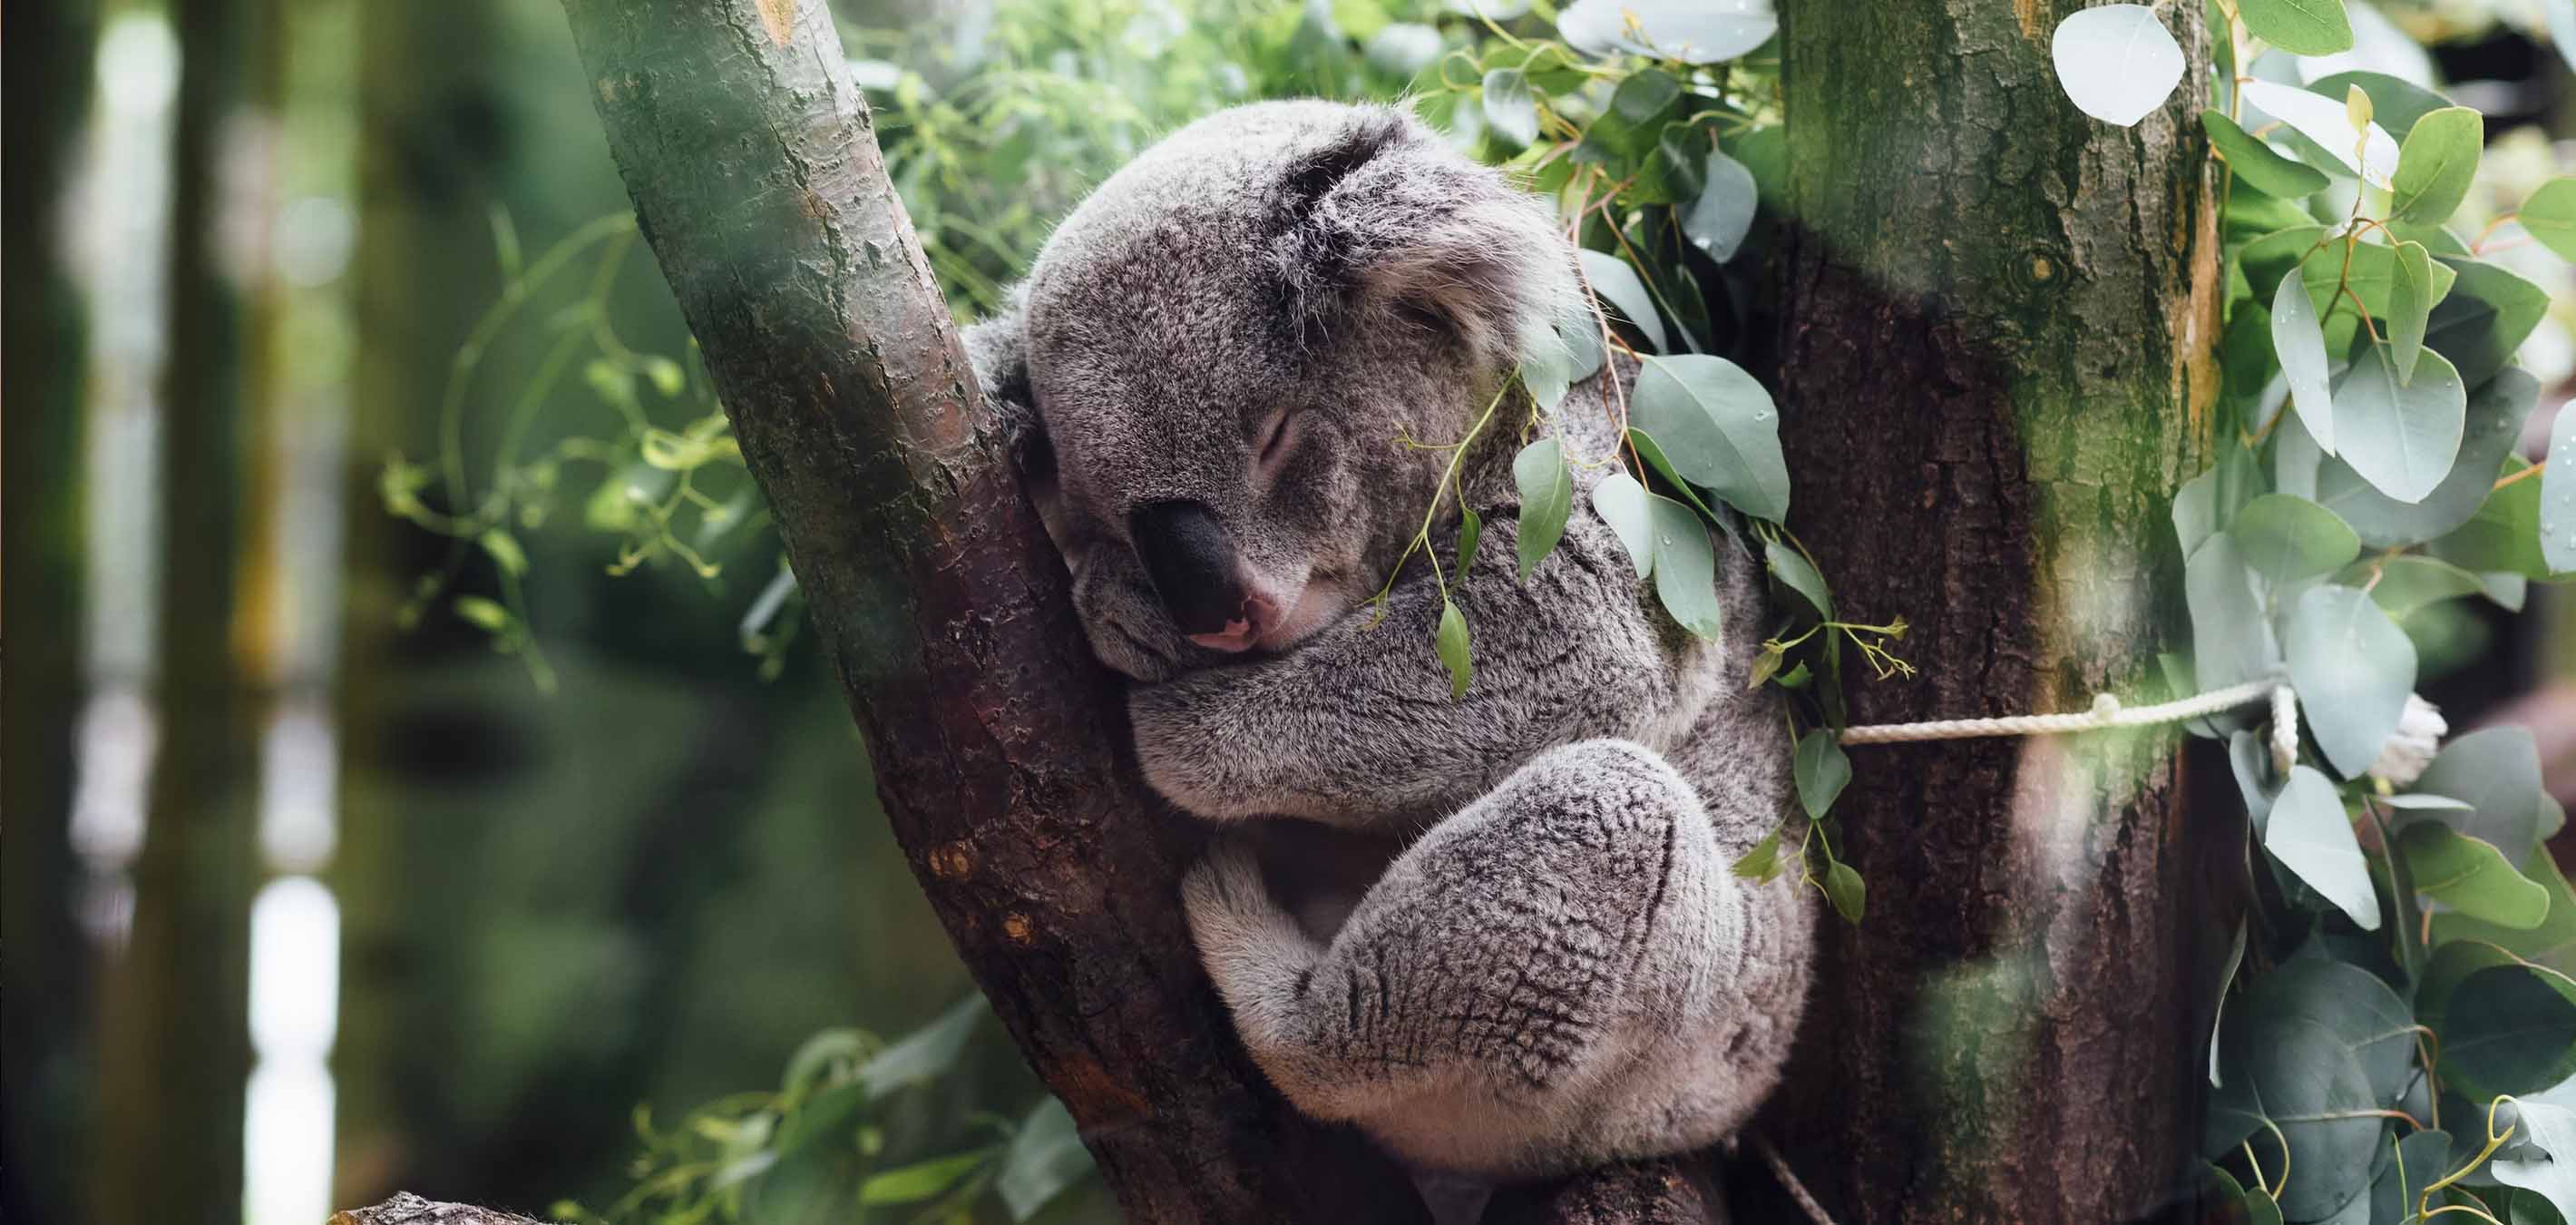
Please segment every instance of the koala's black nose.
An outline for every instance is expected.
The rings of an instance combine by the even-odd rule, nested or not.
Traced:
[[[1233,549],[1213,513],[1204,504],[1188,501],[1169,501],[1144,505],[1131,514],[1131,534],[1134,546],[1170,616],[1185,635],[1218,633],[1243,616],[1244,594]]]

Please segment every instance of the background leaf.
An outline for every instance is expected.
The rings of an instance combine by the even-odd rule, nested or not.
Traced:
[[[2240,0],[2240,13],[2249,31],[2273,46],[2296,55],[2309,56],[2330,55],[2353,48],[2353,32],[2340,0]]]

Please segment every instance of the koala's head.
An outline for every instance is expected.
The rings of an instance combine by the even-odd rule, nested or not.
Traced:
[[[1151,681],[1251,650],[1281,650],[1346,613],[1380,587],[1431,506],[1447,454],[1415,445],[1457,441],[1491,400],[1527,345],[1554,342],[1553,323],[1579,295],[1572,255],[1544,204],[1459,154],[1409,114],[1383,108],[1297,101],[1232,109],[1178,131],[1110,178],[1051,236],[1028,277],[1019,316],[978,325],[969,343],[992,394],[1028,397],[1044,427],[1022,459],[1041,513],[1074,578],[1076,604],[1098,656],[1120,672]]]

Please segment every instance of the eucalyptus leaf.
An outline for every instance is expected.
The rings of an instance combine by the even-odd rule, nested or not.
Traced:
[[[2498,467],[2513,447],[2540,391],[2536,380],[2525,370],[2509,369],[2495,375],[2470,394],[2464,414],[2463,437],[2451,469],[2434,490],[2416,502],[2402,502],[2378,491],[2341,459],[2326,459],[2319,465],[2314,492],[2315,500],[2333,511],[2357,532],[2366,548],[2381,549],[2415,544],[2445,535],[2469,521],[2488,498]]]
[[[2244,556],[2229,533],[2219,532],[2205,541],[2186,563],[2186,597],[2193,630],[2196,682],[2203,693],[2269,675],[2281,659]]]
[[[1677,622],[1700,638],[1717,641],[1722,635],[1722,609],[1715,586],[1715,559],[1705,521],[1692,508],[1670,498],[1649,494],[1654,553],[1653,574],[1660,603]]]
[[[2335,451],[2335,420],[2329,385],[2330,375],[2323,332],[2317,312],[2301,278],[2283,276],[2275,292],[2271,315],[2272,337],[2280,368],[2288,383],[2292,403],[2310,436],[2327,455]]]
[[[2352,561],[2360,549],[2359,537],[2332,512],[2314,502],[2286,495],[2269,494],[2253,499],[2239,513],[2229,530],[2253,571],[2279,584],[2331,574]]]
[[[2528,280],[2496,265],[2469,259],[2448,258],[2438,261],[2457,275],[2451,292],[2432,309],[2424,343],[2453,362],[2465,384],[2480,386],[2511,363],[2519,347],[2549,311],[2549,294]]]
[[[2413,643],[2366,594],[2353,587],[2323,586],[2302,593],[2288,617],[2283,639],[2284,653],[2301,712],[2328,761],[2345,777],[2358,778],[2378,758],[2389,735],[2395,731],[2415,682],[2417,661]]]
[[[1571,511],[1573,490],[1570,472],[1558,438],[1548,437],[1533,441],[1515,456],[1514,473],[1520,504],[1516,540],[1520,579],[1526,581],[1532,571],[1559,543]]]
[[[1655,553],[1649,492],[1624,470],[1611,474],[1594,487],[1591,498],[1594,510],[1612,529],[1627,549],[1641,579],[1652,575]]]
[[[2482,729],[2452,738],[2412,786],[2415,792],[2449,797],[2470,805],[2473,816],[2447,821],[2458,831],[2495,845],[2509,863],[2522,864],[2530,858],[2542,838],[2545,794],[2538,746],[2529,728],[2507,725]]]
[[[2251,135],[2217,109],[2204,110],[2200,118],[2210,140],[2237,178],[2254,190],[2270,196],[2288,199],[2302,198],[2324,189],[2329,181],[2325,174],[2285,156]]]
[[[989,1013],[983,995],[971,992],[934,1021],[883,1049],[860,1068],[858,1077],[867,1087],[870,1100],[880,1099],[904,1087],[931,1081],[955,1066],[975,1026]]]
[[[2450,218],[2466,197],[2475,176],[2484,142],[2483,120],[2477,111],[2464,107],[2447,107],[2422,116],[2403,140],[2398,168],[2392,178],[2392,219],[2436,226]]]
[[[2240,0],[2240,13],[2250,33],[2284,51],[2303,56],[2329,55],[2351,49],[2354,43],[2353,32],[2341,0]]]
[[[1822,820],[1851,778],[1851,766],[1834,730],[1820,727],[1808,731],[1797,742],[1794,758],[1794,777],[1801,804],[1811,819]]]
[[[2264,847],[2299,879],[2342,910],[2358,926],[2375,932],[2380,926],[2380,910],[2366,864],[2349,819],[2332,783],[2311,767],[2295,765],[2272,806],[2264,837]]]
[[[1444,598],[1435,633],[1435,653],[1452,678],[1452,700],[1463,696],[1472,681],[1472,661],[1468,627],[1464,617],[1453,603]]]
[[[2427,551],[2442,559],[2478,572],[2505,572],[2527,579],[2553,576],[2542,551],[2539,533],[2541,482],[2526,477],[2492,489],[2469,520],[2454,531],[2430,543]],[[2514,455],[2504,466],[2507,477],[2527,470],[2529,466]],[[2490,594],[2503,603],[2502,593],[2491,587]],[[2514,604],[2519,604],[2519,589],[2513,590]]]
[[[2378,580],[2369,587],[2369,595],[2394,619],[2403,619],[2407,614],[2430,605],[2479,593],[2481,587],[2476,575],[2438,559],[2417,555],[2401,555],[2377,564]]]
[[[2288,1147],[2285,1176],[2276,1190],[2280,1210],[2292,1220],[2315,1221],[2335,1211],[2366,1187],[2382,1127],[2372,1112],[2379,1108],[2363,1068],[2330,1031],[2314,1021],[2296,1018],[2231,1029],[2231,1044],[2239,1049],[2234,1060],[2255,1111],[2271,1121]]]
[[[1735,876],[1766,883],[1775,878],[1780,870],[1780,830],[1775,826],[1766,836],[1735,861],[1730,871]]]
[[[2563,259],[2576,260],[2576,178],[2561,177],[2549,180],[2527,197],[2519,213],[2519,219],[2524,229],[2536,240]]]
[[[2529,1156],[2498,1154],[2487,1169],[2496,1182],[2542,1198],[2560,1215],[2559,1225],[2576,1218],[2576,1109],[2557,1103],[2536,1103],[2525,1100],[2519,1112],[2519,1122],[2527,1131],[2536,1154]],[[2510,1211],[2509,1225],[2539,1225],[2538,1217],[2527,1217],[2518,1206]],[[2576,56],[2576,30],[2559,40],[2563,52]],[[2567,24],[2576,25],[2576,17],[2570,17]],[[2551,0],[2567,7],[2567,0]]]
[[[1823,887],[1830,903],[1845,921],[1854,924],[1861,922],[1865,911],[1866,897],[1866,884],[1856,870],[1846,863],[1836,861],[1830,865]]]
[[[2532,854],[2523,864],[2523,877],[2539,886],[2548,897],[2548,908],[2541,924],[2528,928],[2510,928],[2456,912],[2438,913],[2430,918],[2433,943],[2441,945],[2457,941],[2479,941],[2498,946],[2519,958],[2568,974],[2576,974],[2576,894],[2546,848]]]
[[[1663,322],[1644,283],[1633,268],[1617,257],[1585,248],[1578,253],[1583,271],[1595,295],[1617,310],[1642,333],[1650,348],[1660,353],[1665,349],[1667,336]]]
[[[1631,394],[1631,423],[1653,435],[1676,470],[1686,479],[1709,490],[1748,515],[1777,522],[1788,515],[1790,485],[1778,438],[1778,415],[1768,392],[1748,373],[1724,359],[1699,354],[1647,359]]]
[[[1020,1122],[1005,1153],[994,1184],[1015,1222],[1026,1222],[1055,1197],[1090,1173],[1095,1166],[1068,1111],[1057,1098],[1047,1097]]]
[[[883,1206],[915,1203],[941,1195],[991,1159],[992,1149],[950,1155],[872,1174],[860,1186],[860,1203],[864,1206]]]
[[[2415,1019],[2409,1005],[2378,977],[2354,965],[2326,956],[2292,957],[2251,983],[2244,1002],[2250,1022],[2258,1026],[2290,1019],[2311,1020],[2328,1031],[2354,1057],[2377,1100],[2390,1102],[2402,1089],[2415,1059]]]
[[[1806,557],[1785,541],[1766,541],[1764,552],[1766,570],[1784,586],[1798,594],[1818,621],[1833,618],[1833,607],[1827,584]]]
[[[2421,502],[2449,473],[2460,449],[2465,424],[2466,390],[2452,364],[2438,353],[2425,352],[2412,382],[2402,382],[2378,346],[2366,349],[2333,390],[2340,458],[2385,495],[2402,502]]]
[[[2400,147],[2387,131],[2375,122],[2357,130],[2341,102],[2294,86],[2258,79],[2244,83],[2245,99],[2308,139],[2329,156],[2344,173],[2356,175],[2372,186],[2389,188],[2399,160]]]
[[[2389,349],[2387,359],[2401,385],[2410,384],[2421,355],[2432,302],[2434,274],[2428,253],[2421,244],[2409,241],[2397,245],[2387,314],[2381,320]]]
[[[1725,62],[1753,51],[1776,35],[1778,19],[1770,0],[1575,0],[1558,17],[1558,28],[1568,44],[1596,57],[1622,51],[1695,65]],[[1631,17],[1638,37],[1630,35]]]
[[[2337,72],[2309,82],[2310,91],[2329,97],[2340,98],[2352,87],[2359,86],[2372,98],[2377,123],[2401,141],[2411,133],[2412,126],[2424,115],[2451,105],[2450,100],[2441,94],[2407,79],[2376,71],[2357,70]]]
[[[2538,928],[2547,916],[2551,901],[2545,888],[2523,877],[2493,844],[2459,834],[2437,820],[2422,820],[2409,824],[2395,834],[2397,853],[2404,858],[2413,887],[2465,916],[2513,930]]]
[[[2516,962],[2473,970],[2451,989],[2440,1029],[2440,1073],[2474,1097],[2525,1093],[2548,1088],[2576,1074],[2576,982],[2549,969]]]
[[[2229,953],[2223,963],[2216,990],[2208,1053],[2208,1078],[2213,1087],[2223,1086],[2220,1052],[2220,1037],[2225,1022],[2227,994],[2233,983],[2247,945],[2247,924],[2241,917],[2237,922]]]
[[[2052,62],[2061,88],[2080,110],[2096,119],[2122,127],[2131,127],[2164,104],[2184,75],[2185,61],[2182,50],[2149,7],[2132,4],[2112,4],[2079,10],[2058,23],[2051,44]]]
[[[1750,169],[1714,147],[1706,155],[1701,170],[1703,185],[1690,207],[1679,216],[1684,236],[1712,260],[1722,263],[1734,257],[1749,232],[1759,205],[1758,187]]]
[[[2553,420],[2546,467],[2540,474],[2538,529],[2540,548],[2544,563],[2551,572],[2576,571],[2576,413],[2562,409]]]

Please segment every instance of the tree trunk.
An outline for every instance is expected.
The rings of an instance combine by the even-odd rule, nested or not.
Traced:
[[[1067,1105],[1128,1216],[1136,1221],[1414,1220],[1421,1212],[1402,1176],[1351,1132],[1303,1121],[1262,1080],[1197,966],[1175,892],[1201,835],[1147,792],[1134,769],[1120,684],[1093,660],[1071,612],[1064,571],[1021,492],[1002,429],[983,402],[881,156],[821,0],[566,0],[608,137],[651,245],[704,352],[750,469],[772,508],[826,654],[866,735],[893,830],[961,955],[1034,1068]],[[1691,1220],[1644,1194],[1598,1198],[1629,1207],[1590,1215],[1577,1204],[1542,1219]]]
[[[2138,696],[2180,587],[2168,493],[2203,463],[2214,376],[2218,239],[2196,112],[2208,59],[2194,4],[2166,11],[2193,64],[2172,101],[2132,130],[2093,122],[2064,98],[2050,68],[2050,34],[2081,0],[1807,0],[1786,6],[1782,39],[1792,205],[1784,290],[1783,423],[1800,508],[1794,526],[1823,563],[1847,618],[1912,624],[1900,646],[1917,679],[1852,682],[1854,724],[2084,709],[2096,693]],[[1839,806],[1845,854],[1869,882],[1865,923],[1825,923],[1824,958],[1786,1099],[1770,1124],[1837,1221],[2118,1221],[2164,1214],[2193,1150],[2200,1050],[2219,918],[2207,881],[2232,879],[2217,819],[2186,821],[2174,731],[1854,749],[1855,780]]]
[[[176,1225],[237,1220],[241,1208],[244,1096],[250,1061],[247,1009],[247,915],[255,881],[254,808],[257,714],[235,639],[247,485],[243,300],[217,245],[226,140],[249,100],[256,0],[205,0],[174,11],[181,65],[174,111],[167,362],[158,396],[162,424],[156,680],[151,688],[158,725],[142,847],[135,864],[132,933],[112,972],[103,1030],[101,1117],[92,1217],[103,1225]]]

